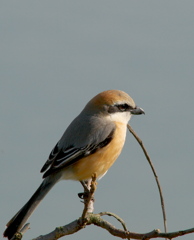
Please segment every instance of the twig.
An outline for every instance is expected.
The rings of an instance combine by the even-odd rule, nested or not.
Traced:
[[[165,209],[164,199],[163,197],[161,185],[160,186],[159,180],[153,165],[149,156],[146,149],[145,149],[144,145],[142,141],[135,132],[129,124],[127,126],[129,130],[138,142],[142,149],[151,168],[155,177],[156,182],[158,187],[161,203],[162,211],[163,214],[164,228],[165,233],[167,233],[167,221]]]
[[[58,227],[56,229],[49,233],[32,239],[33,240],[56,240],[64,236],[70,235],[73,234],[82,229],[82,225],[81,227],[80,222],[79,220],[76,220],[64,226]]]
[[[103,215],[111,216],[118,220],[121,224],[122,225],[124,230],[127,231],[128,231],[125,223],[123,219],[122,219],[117,215],[113,213],[109,212],[102,212],[98,214],[101,216],[105,216]]]
[[[189,229],[185,230],[167,233],[161,233],[159,229],[156,229],[150,232],[146,233],[141,233],[131,232],[115,228],[114,226],[107,221],[101,218],[100,214],[93,214],[91,213],[87,215],[86,221],[86,225],[90,225],[93,224],[106,230],[112,235],[118,237],[125,239],[127,238],[136,239],[144,239],[165,238],[170,239],[182,236],[187,234],[194,233],[194,228]],[[61,227],[57,227],[55,230],[50,233],[38,237],[33,239],[34,240],[56,240],[64,236],[73,234],[84,228],[80,225],[80,220],[78,219],[66,225]]]
[[[118,220],[121,224],[122,225],[124,230],[127,232],[128,232],[126,225],[123,219],[121,218],[117,215],[113,213],[109,212],[102,212],[98,214],[101,216],[105,216],[103,215],[111,216]],[[128,239],[129,240],[130,240],[129,236]]]

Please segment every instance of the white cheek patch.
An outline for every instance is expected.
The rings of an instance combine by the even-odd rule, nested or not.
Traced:
[[[118,122],[122,123],[127,124],[131,117],[131,113],[129,112],[118,112],[114,113],[111,113],[109,116],[111,121]]]

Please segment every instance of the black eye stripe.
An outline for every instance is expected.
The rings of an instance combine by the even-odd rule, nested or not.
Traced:
[[[108,113],[113,113],[118,112],[118,110],[117,106],[109,106],[108,109]]]
[[[131,106],[125,103],[123,104],[118,104],[113,106],[109,106],[108,111],[110,113],[121,112],[128,111],[134,108],[131,107]]]
[[[120,111],[124,112],[122,111],[126,111],[130,109],[130,106],[127,104],[119,104],[121,105],[117,105],[117,107]]]

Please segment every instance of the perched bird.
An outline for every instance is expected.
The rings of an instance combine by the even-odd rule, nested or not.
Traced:
[[[41,201],[49,191],[58,181],[67,179],[79,181],[89,180],[94,173],[99,178],[105,175],[108,170],[119,156],[124,144],[126,136],[127,124],[132,115],[144,114],[144,110],[136,106],[132,98],[124,92],[119,90],[109,90],[100,93],[90,100],[78,116],[74,119],[66,130],[61,138],[51,152],[48,159],[40,171],[44,173],[43,178],[44,178],[43,182],[30,199],[16,214],[7,224],[7,227],[4,233],[4,237],[11,239],[16,232],[20,230],[30,216]]]

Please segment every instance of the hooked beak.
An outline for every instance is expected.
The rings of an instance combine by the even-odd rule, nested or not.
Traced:
[[[141,108],[136,106],[136,107],[130,110],[131,114],[136,115],[145,114],[144,110]]]

